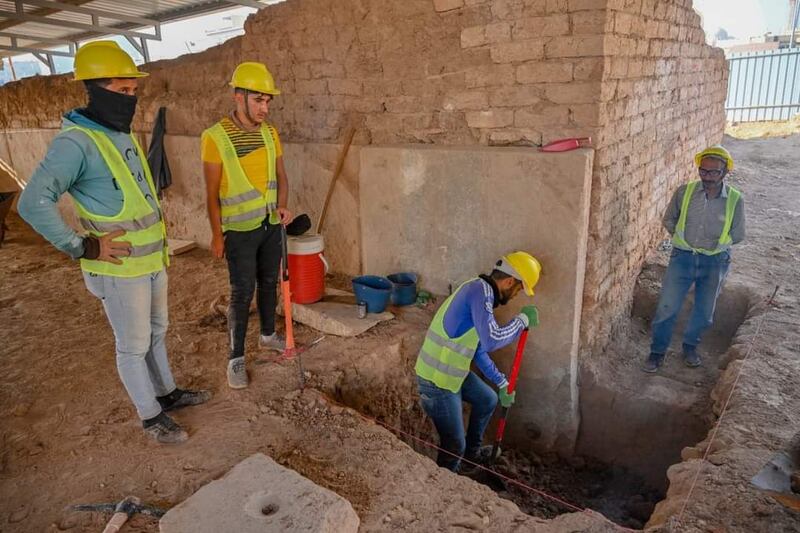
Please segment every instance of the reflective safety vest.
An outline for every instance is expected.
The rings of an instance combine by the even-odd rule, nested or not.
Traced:
[[[731,245],[732,241],[730,231],[732,224],[736,206],[742,194],[735,188],[728,186],[728,194],[726,204],[725,219],[722,231],[717,246],[714,250],[710,250],[692,247],[685,239],[685,234],[687,215],[691,198],[696,188],[702,182],[698,180],[687,184],[682,200],[680,216],[676,226],[672,241],[673,247],[706,255],[715,255],[724,251]]]
[[[119,257],[123,264],[119,265],[104,261],[81,259],[80,263],[83,271],[96,274],[120,277],[135,277],[157,272],[169,265],[165,224],[164,224],[151,173],[143,151],[134,135],[130,135],[131,140],[138,152],[141,164],[157,210],[149,203],[117,148],[105,133],[80,126],[72,126],[63,131],[79,130],[88,136],[96,145],[99,152],[123,194],[123,206],[120,212],[112,216],[99,215],[91,212],[77,200],[73,198],[81,226],[90,234],[97,237],[116,230],[125,230],[125,234],[117,240],[130,242],[132,248],[130,257]]]
[[[428,330],[423,344],[418,356],[415,367],[416,374],[424,379],[433,382],[437,387],[454,392],[458,392],[469,373],[471,363],[479,343],[479,337],[477,331],[474,327],[459,337],[455,338],[449,337],[444,328],[444,317],[456,294],[471,280],[461,285],[450,297],[448,297],[437,312]]]
[[[227,187],[224,195],[220,192],[221,218],[223,231],[250,231],[258,228],[268,215],[270,224],[278,224],[277,203],[276,150],[274,140],[267,126],[263,123],[260,130],[266,148],[268,177],[265,194],[255,188],[247,177],[242,167],[233,144],[221,124],[219,123],[204,131],[203,136],[210,136],[219,151],[227,178]]]

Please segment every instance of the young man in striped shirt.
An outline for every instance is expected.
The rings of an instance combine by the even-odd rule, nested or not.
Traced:
[[[276,129],[266,123],[271,99],[280,93],[265,65],[246,61],[237,67],[230,82],[236,107],[233,112],[203,133],[201,152],[207,188],[207,209],[212,232],[211,251],[215,258],[227,258],[231,288],[228,322],[230,346],[227,374],[229,386],[238,389],[248,387],[244,349],[250,306],[255,290],[261,326],[259,345],[268,349],[282,351],[285,347],[285,340],[275,332],[275,319],[278,273],[281,256],[281,238],[280,225],[290,222],[292,213],[287,209],[288,195],[288,181],[283,161],[281,143]]]

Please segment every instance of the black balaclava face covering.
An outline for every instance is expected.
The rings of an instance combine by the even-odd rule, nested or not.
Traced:
[[[89,98],[87,107],[80,109],[80,113],[101,125],[120,132],[130,133],[130,126],[136,110],[137,97],[123,94],[108,90],[96,84],[88,84],[86,88]]]

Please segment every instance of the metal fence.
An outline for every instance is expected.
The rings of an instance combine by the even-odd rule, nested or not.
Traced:
[[[730,54],[728,58],[729,72],[728,92],[725,106],[727,119],[731,122],[742,122],[788,120],[800,111],[800,48]]]

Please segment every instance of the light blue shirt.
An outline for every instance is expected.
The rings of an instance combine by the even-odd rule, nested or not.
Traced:
[[[62,218],[57,206],[58,199],[67,191],[89,211],[104,216],[112,216],[120,212],[123,206],[123,194],[94,142],[85,134],[77,130],[61,131],[52,141],[46,155],[29,180],[19,199],[18,210],[23,219],[58,249],[77,259],[84,253],[83,240]],[[129,134],[109,129],[73,110],[63,116],[63,127],[80,126],[99,131],[107,135],[122,156],[145,196],[154,208],[159,209],[147,182],[138,152]]]

